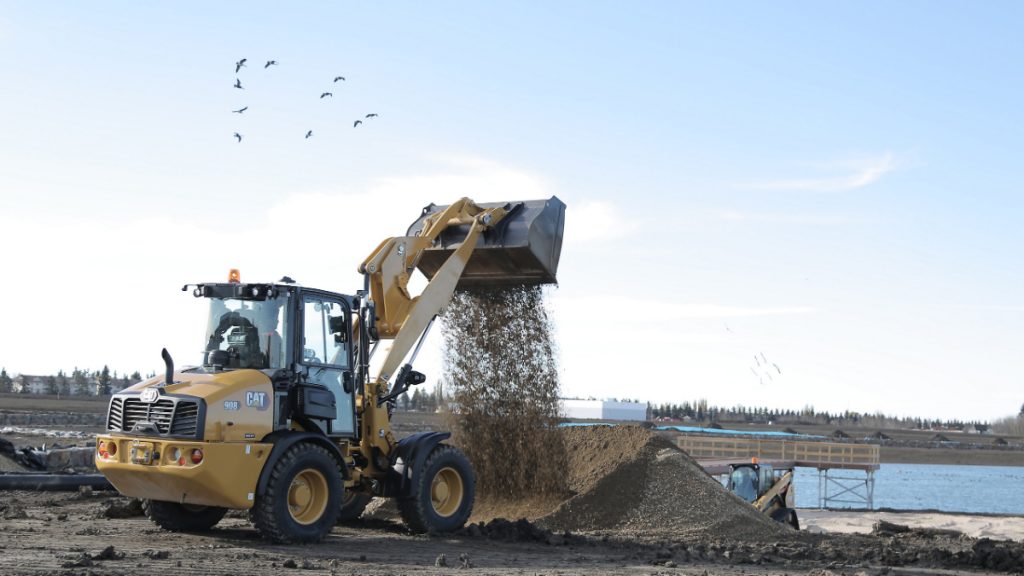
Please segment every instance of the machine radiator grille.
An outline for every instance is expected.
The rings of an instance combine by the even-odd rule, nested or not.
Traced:
[[[201,416],[200,401],[175,397],[163,396],[152,402],[144,402],[135,394],[113,396],[110,405],[107,420],[108,431],[127,432],[148,432],[168,436],[198,438],[201,430]]]

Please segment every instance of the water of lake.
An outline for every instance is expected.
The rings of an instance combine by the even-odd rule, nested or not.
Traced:
[[[1024,467],[900,464],[883,464],[875,474],[874,507],[912,510],[929,509],[953,512],[992,513],[1024,515]],[[816,469],[798,467],[795,479],[797,507],[814,508],[818,506],[819,475]],[[833,471],[829,473],[853,477],[863,477],[863,472]],[[844,507],[863,508],[864,504],[834,504],[829,507]]]

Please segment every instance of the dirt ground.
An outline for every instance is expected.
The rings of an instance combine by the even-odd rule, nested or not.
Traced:
[[[242,512],[232,512],[213,531],[201,535],[163,532],[141,515],[139,505],[114,493],[0,492],[0,575],[169,574],[335,574],[565,574],[797,575],[970,574],[1007,573],[1024,574],[1024,542],[995,539],[1005,533],[968,531],[975,537],[944,527],[943,518],[905,523],[918,526],[904,529],[897,516],[874,528],[847,519],[839,522],[850,530],[794,531],[771,522],[725,491],[669,439],[635,427],[569,429],[564,432],[571,456],[564,470],[571,493],[564,499],[506,502],[479,502],[469,527],[449,536],[412,535],[386,506],[350,525],[338,526],[323,543],[302,546],[272,545],[261,539]],[[442,426],[434,415],[400,414],[395,422],[399,435]]]
[[[6,506],[0,515],[0,574],[18,575],[127,574],[205,575],[240,574],[266,575],[297,574],[460,574],[735,575],[873,575],[891,574],[1020,573],[1024,568],[1020,547],[951,535],[911,532],[869,536],[795,534],[769,541],[730,541],[705,539],[655,540],[616,538],[598,534],[564,535],[512,523],[467,530],[462,535],[447,537],[409,535],[401,524],[379,520],[362,521],[350,526],[339,526],[323,543],[300,546],[271,545],[262,540],[241,514],[232,514],[206,535],[162,532],[131,507],[128,500],[105,492],[88,495],[69,493],[15,492],[2,494]],[[971,570],[973,564],[989,562],[988,569]]]
[[[351,525],[339,526],[321,544],[299,546],[275,545],[263,541],[242,512],[233,512],[208,534],[165,533],[142,516],[138,502],[111,493],[0,492],[0,574],[66,575],[89,574],[286,574],[294,570],[312,574],[645,574],[727,575],[754,574],[859,575],[969,573],[1024,573],[1024,543],[971,537],[949,529],[913,528],[883,523],[867,534],[797,532],[772,522],[726,491],[667,439],[636,427],[571,429],[564,432],[573,455],[565,470],[573,494],[563,501],[512,503],[482,502],[472,524],[452,536],[412,535],[385,505]],[[509,521],[521,512],[533,520]]]

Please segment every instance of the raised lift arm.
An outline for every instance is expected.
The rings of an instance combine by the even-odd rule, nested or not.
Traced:
[[[466,197],[429,217],[418,236],[393,237],[383,241],[359,267],[359,271],[367,276],[372,301],[376,308],[376,326],[380,339],[393,339],[392,345],[385,358],[377,376],[368,382],[361,400],[363,450],[369,444],[379,449],[381,454],[388,455],[396,443],[389,424],[387,406],[378,401],[387,391],[389,381],[433,319],[451,299],[461,276],[482,232],[498,224],[509,212],[511,205],[483,208]],[[469,229],[461,243],[432,277],[420,295],[414,296],[409,292],[408,283],[423,254],[446,229],[469,224]],[[377,467],[372,454],[364,453],[372,466]]]

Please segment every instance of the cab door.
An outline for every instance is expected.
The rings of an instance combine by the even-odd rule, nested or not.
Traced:
[[[313,293],[305,293],[301,304],[302,364],[305,368],[307,382],[324,386],[333,393],[335,400],[336,417],[329,421],[327,433],[332,435],[355,436],[354,398],[352,382],[351,314],[347,305],[339,299]]]

